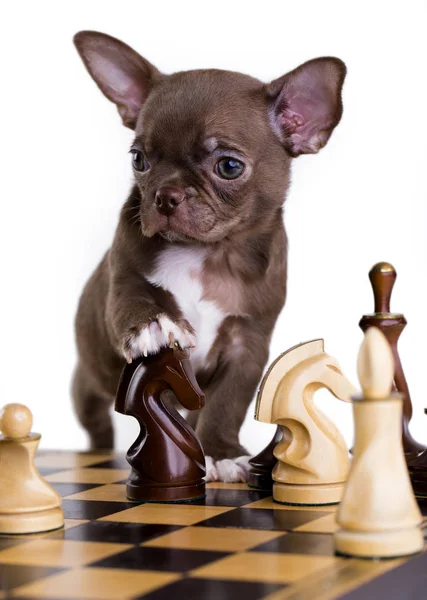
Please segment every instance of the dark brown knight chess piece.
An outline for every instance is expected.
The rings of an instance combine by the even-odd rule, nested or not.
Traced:
[[[176,342],[174,347],[161,350],[159,354],[142,357],[125,366],[118,388],[114,410],[122,414],[133,416],[141,426],[141,432],[127,453],[127,460],[132,468],[126,488],[127,497],[133,501],[146,502],[184,502],[198,499],[205,496],[205,460],[202,447],[193,430],[173,407],[165,404],[161,397],[164,390],[172,390],[181,405],[190,410],[197,410],[204,406],[205,397],[196,380],[190,361],[188,351],[181,349]]]
[[[263,490],[272,490],[273,486],[272,471],[277,462],[277,460],[273,453],[274,449],[281,440],[283,436],[283,428],[278,425],[274,436],[268,445],[257,455],[252,458],[249,462],[252,468],[250,469],[248,477],[248,486]]]
[[[406,459],[409,464],[426,448],[412,437],[409,428],[409,423],[412,416],[412,406],[410,394],[397,348],[399,337],[407,323],[404,314],[390,313],[390,302],[392,290],[397,276],[395,269],[390,263],[381,262],[374,265],[369,273],[369,277],[373,291],[376,311],[372,314],[364,315],[358,324],[364,333],[371,325],[379,328],[386,337],[391,347],[395,365],[394,390],[400,392],[403,396],[402,435],[402,441]]]

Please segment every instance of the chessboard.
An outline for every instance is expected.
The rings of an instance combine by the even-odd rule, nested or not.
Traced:
[[[335,506],[307,507],[286,506],[273,502],[270,493],[247,488],[246,484],[209,483],[205,499],[186,504],[137,504],[126,501],[124,484],[129,470],[124,456],[107,453],[39,452],[36,462],[41,474],[61,493],[66,520],[64,529],[42,534],[15,536],[0,536],[0,598],[27,599],[128,599],[163,600],[178,599],[237,600],[328,599],[343,598],[350,600],[425,598],[427,586],[427,553],[402,559],[371,561],[334,556],[332,533],[336,530]],[[425,519],[427,514],[427,500],[419,501]]]

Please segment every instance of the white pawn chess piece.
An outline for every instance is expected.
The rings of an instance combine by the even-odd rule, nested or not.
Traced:
[[[394,363],[391,349],[384,335],[379,329],[373,327],[367,330],[359,353],[358,372],[363,394],[353,397],[355,432],[354,456],[348,479],[337,515],[337,521],[341,529],[334,534],[336,552],[344,555],[367,558],[389,558],[413,554],[423,550],[423,537],[420,527],[422,517],[412,490],[402,446],[402,395],[391,392],[394,373]]]
[[[0,437],[0,534],[22,534],[53,530],[62,527],[64,523],[63,511],[60,507],[61,497],[40,475],[34,465],[34,458],[41,438],[40,434],[30,433],[32,422],[32,415],[29,409],[21,404],[8,404],[0,412],[0,430],[4,433]]]

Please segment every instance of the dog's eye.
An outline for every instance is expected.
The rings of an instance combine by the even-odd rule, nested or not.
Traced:
[[[228,180],[235,179],[243,173],[245,166],[242,162],[236,159],[228,157],[220,160],[216,163],[215,168],[216,173],[222,178]]]
[[[132,162],[133,168],[137,171],[144,172],[146,171],[151,167],[141,151],[134,149],[131,150],[132,156]]]

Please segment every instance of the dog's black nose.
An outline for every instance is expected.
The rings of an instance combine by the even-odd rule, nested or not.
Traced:
[[[180,203],[184,201],[185,197],[185,193],[182,189],[170,187],[162,187],[157,190],[155,198],[155,203],[158,211],[166,215],[172,214]]]

